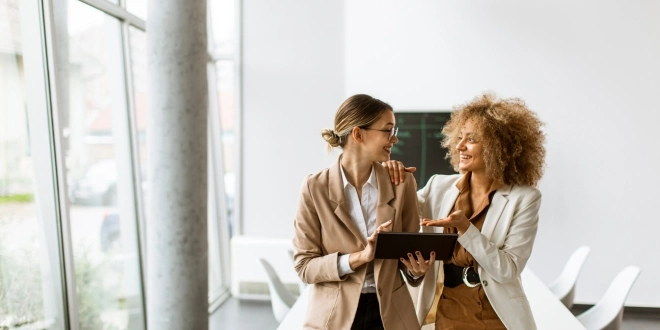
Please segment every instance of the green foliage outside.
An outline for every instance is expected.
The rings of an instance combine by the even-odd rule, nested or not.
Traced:
[[[3,231],[0,235],[0,330],[8,329],[42,320],[44,316],[43,303],[43,298],[40,263],[42,259],[36,237],[26,248],[9,250],[3,243],[8,233]],[[104,325],[101,319],[101,312],[113,304],[112,297],[117,288],[105,285],[104,280],[109,272],[109,261],[105,256],[100,258],[95,254],[93,245],[77,246],[74,259],[79,308],[79,319],[80,329],[87,330],[109,329],[108,325]],[[0,218],[0,228],[6,225]]]
[[[39,264],[39,260],[33,251],[27,250],[12,250],[11,256],[0,241],[0,329],[4,330],[13,327],[31,323],[40,319],[43,314],[43,305]]]
[[[75,261],[76,285],[78,296],[79,309],[78,313],[80,328],[82,330],[86,330],[107,329],[101,319],[101,312],[106,308],[112,304],[112,291],[108,288],[104,286],[104,279],[108,271],[108,263],[106,259],[102,260],[94,260],[91,252],[94,250],[88,245],[77,249],[78,253],[74,253]]]
[[[24,203],[31,202],[35,199],[33,194],[14,194],[10,195],[0,196],[0,204],[5,203]]]

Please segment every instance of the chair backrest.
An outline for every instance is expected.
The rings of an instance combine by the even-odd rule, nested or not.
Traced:
[[[613,280],[603,296],[594,306],[577,316],[578,320],[589,330],[603,329],[612,330],[620,329],[623,315],[623,307],[626,299],[633,285],[638,277],[640,272],[640,268],[635,266],[628,266],[621,271]]]
[[[271,299],[271,304],[275,318],[279,322],[281,322],[295,302],[296,298],[289,293],[281,281],[275,270],[269,262],[262,258],[259,258],[259,261],[266,272],[268,276],[268,283]]]
[[[569,310],[573,305],[576,283],[582,268],[587,257],[590,253],[590,248],[587,246],[581,246],[573,252],[573,253],[569,258],[558,278],[548,287],[562,302]]]

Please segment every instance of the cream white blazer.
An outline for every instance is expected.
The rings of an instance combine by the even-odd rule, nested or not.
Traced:
[[[517,186],[505,185],[495,192],[487,213],[481,232],[473,225],[462,235],[458,238],[458,243],[465,247],[478,263],[478,270],[484,290],[497,315],[508,329],[517,330],[531,330],[536,328],[531,309],[521,283],[520,276],[531,254],[537,230],[541,200],[541,194],[537,189],[527,186]],[[434,175],[423,189],[417,191],[421,217],[436,219],[448,216],[459,194],[456,184],[462,175]],[[420,287],[416,307],[417,317],[422,325],[432,305],[436,288],[436,277],[444,278],[442,262],[438,261],[433,269],[428,271]],[[442,232],[442,227],[422,227],[423,232]]]

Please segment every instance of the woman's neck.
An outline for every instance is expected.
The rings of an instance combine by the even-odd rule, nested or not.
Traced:
[[[485,171],[481,171],[477,172],[472,172],[470,179],[470,186],[471,190],[480,193],[487,193],[494,181],[494,180],[488,177],[485,173]]]
[[[366,161],[363,157],[359,157],[360,155],[345,151],[342,155],[341,161],[341,165],[348,180],[355,188],[360,188],[366,183],[370,176],[373,163],[374,162]]]

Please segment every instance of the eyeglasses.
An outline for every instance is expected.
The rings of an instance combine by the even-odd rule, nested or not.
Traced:
[[[390,140],[398,134],[398,127],[393,127],[390,129],[376,129],[364,127],[361,127],[362,129],[369,130],[379,131],[388,133],[388,140]]]

